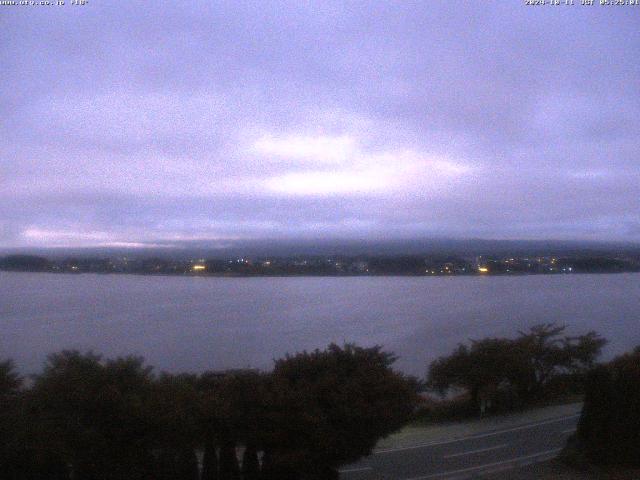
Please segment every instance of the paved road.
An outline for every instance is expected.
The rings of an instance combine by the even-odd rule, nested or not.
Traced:
[[[498,430],[475,434],[464,438],[403,447],[377,450],[370,456],[341,470],[341,480],[417,480],[440,479],[448,480],[462,478],[478,477],[483,473],[505,470],[513,467],[546,460],[555,456],[565,444],[567,437],[575,431],[579,415],[576,414]]]

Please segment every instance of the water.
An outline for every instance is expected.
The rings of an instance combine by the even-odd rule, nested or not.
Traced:
[[[269,370],[274,358],[305,349],[322,348],[331,342],[355,342],[364,346],[379,344],[401,356],[396,366],[409,373],[423,376],[429,361],[452,350],[458,342],[489,336],[511,336],[535,323],[558,322],[569,325],[571,333],[581,333],[594,329],[610,340],[605,353],[608,358],[640,343],[640,274],[483,277],[213,278],[118,275],[74,275],[0,272],[0,358],[13,357],[22,373],[38,372],[47,354],[65,348],[90,349],[108,356],[140,354],[159,370],[178,371],[254,367]]]

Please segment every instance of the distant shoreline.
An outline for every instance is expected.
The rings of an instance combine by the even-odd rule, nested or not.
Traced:
[[[313,273],[289,274],[256,274],[222,273],[195,274],[189,273],[154,273],[132,272],[109,272],[87,271],[82,272],[19,270],[0,269],[0,272],[13,273],[35,273],[57,275],[79,276],[84,275],[117,276],[167,277],[202,278],[317,278],[351,278],[392,277],[434,278],[473,277],[511,277],[534,276],[559,276],[582,275],[599,275],[633,273],[640,273],[636,270],[614,271],[576,272],[549,273],[519,272],[448,274],[427,274],[393,273],[351,274],[347,273],[341,274]]]
[[[0,258],[0,270],[9,271],[62,273],[78,274],[85,273],[244,278],[249,277],[356,277],[389,276],[422,277],[532,275],[552,275],[563,274],[640,272],[640,255],[622,255],[611,252],[599,255],[520,255],[488,255],[466,256],[444,255],[403,255],[393,256],[371,255],[350,256],[342,255],[320,256],[305,255],[278,257],[273,256],[257,257],[205,258],[135,257],[125,256],[103,257],[69,257],[61,259],[54,259],[33,255],[12,255]]]

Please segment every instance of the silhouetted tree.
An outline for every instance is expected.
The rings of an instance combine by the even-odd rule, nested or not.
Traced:
[[[578,438],[581,442],[589,459],[596,463],[607,464],[617,464],[640,465],[640,346],[632,352],[618,357],[608,364],[595,369],[588,375],[583,409],[577,432]]]
[[[12,479],[17,478],[24,466],[26,452],[21,445],[20,432],[24,425],[21,406],[20,388],[22,384],[22,380],[15,370],[15,366],[11,360],[0,361],[0,478]]]
[[[608,452],[612,434],[611,430],[613,413],[611,409],[612,383],[611,369],[602,365],[590,371],[586,378],[585,387],[585,399],[582,412],[577,431],[580,439],[584,440],[587,447],[587,456],[596,463],[605,463],[608,459]]]
[[[69,465],[76,479],[138,479],[149,478],[153,471],[150,463],[154,434],[145,406],[150,391],[151,379],[151,370],[143,366],[141,359],[132,357],[105,362],[98,356],[91,353],[83,354],[72,350],[49,356],[43,373],[36,377],[30,400],[35,422],[40,425],[48,443],[42,447],[46,454],[58,459],[61,463]]]
[[[184,374],[155,376],[140,358],[131,357],[108,360],[90,352],[64,351],[49,356],[41,374],[35,376],[32,388],[20,390],[20,380],[10,362],[0,363],[0,478],[11,480],[196,480],[199,476],[196,452],[204,450],[201,480],[328,479],[337,478],[337,467],[369,453],[378,439],[399,428],[412,412],[416,402],[415,381],[393,371],[390,366],[396,358],[377,347],[366,349],[347,344],[342,348],[332,344],[327,350],[297,354],[276,362],[274,372],[268,375],[251,372],[194,375]],[[236,447],[244,447],[242,475],[236,455]],[[262,467],[257,459],[263,451]]]
[[[339,466],[356,460],[370,453],[378,440],[401,427],[413,411],[417,398],[411,384],[404,376],[393,371],[391,366],[395,360],[394,355],[382,351],[380,347],[362,348],[349,344],[342,347],[333,344],[323,351],[305,352],[277,361],[274,369],[268,408],[272,424],[270,437],[265,438],[265,448],[271,468],[280,474],[294,478],[331,478],[336,475]]]
[[[512,341],[507,339],[486,339],[471,342],[471,346],[460,345],[450,356],[440,358],[434,361],[429,368],[428,381],[431,386],[439,391],[444,392],[451,387],[465,388],[471,396],[472,404],[480,408],[482,398],[489,392],[495,391],[502,385],[507,384],[512,387],[516,385],[520,378],[528,375],[527,360],[524,356],[522,350],[516,347]]]
[[[517,348],[521,350],[529,366],[529,374],[525,377],[519,377],[521,393],[529,397],[540,395],[549,381],[554,377],[562,373],[583,374],[592,368],[606,341],[595,332],[591,331],[584,335],[571,337],[569,336],[561,337],[566,327],[549,323],[532,326],[528,332],[519,332],[520,336],[515,341]]]
[[[17,395],[22,384],[22,380],[15,370],[15,366],[12,360],[7,360],[0,362],[0,402],[11,401]]]
[[[234,443],[229,441],[221,446],[220,450],[219,471],[220,471],[219,476],[220,480],[240,480],[240,472]]]
[[[497,338],[488,338],[481,340],[471,340],[470,346],[460,345],[451,355],[440,357],[431,363],[428,374],[428,385],[442,393],[452,387],[459,387],[467,390],[474,405],[481,407],[483,398],[502,389],[522,401],[527,402],[544,395],[545,389],[551,380],[561,375],[582,375],[593,366],[606,341],[593,331],[581,336],[571,337],[562,337],[565,328],[551,323],[533,326],[526,332],[519,332],[517,339]]]
[[[218,469],[218,459],[215,445],[211,443],[207,443],[204,448],[203,459],[203,464],[202,469],[201,480],[219,480]]]
[[[185,445],[184,447],[180,449],[177,455],[177,478],[180,480],[199,480],[198,461],[194,450]]]
[[[175,451],[174,451],[166,447],[160,450],[157,462],[156,475],[159,480],[179,480],[178,473],[178,464]]]
[[[200,398],[197,387],[197,376],[189,374],[174,375],[166,373],[162,373],[152,386],[152,395],[146,405],[156,433],[156,444],[162,453],[158,474],[163,478],[183,480],[193,466],[193,461],[197,465],[195,450],[201,443],[200,426]]]
[[[266,376],[252,371],[237,371],[218,374],[206,373],[200,377],[199,383],[202,394],[202,402],[201,428],[203,437],[210,445],[218,445],[220,453],[219,462],[220,478],[238,478],[240,474],[235,449],[238,445],[254,446],[259,444],[265,425],[264,408]]]
[[[252,444],[247,445],[243,454],[242,469],[242,476],[243,480],[260,480],[259,472],[260,468],[256,449]]]

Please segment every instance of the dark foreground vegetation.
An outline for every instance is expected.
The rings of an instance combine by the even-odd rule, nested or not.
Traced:
[[[0,476],[4,480],[32,479],[63,480],[137,480],[248,480],[327,479],[338,478],[337,468],[370,453],[377,441],[400,427],[408,420],[416,405],[416,382],[392,370],[393,356],[378,348],[330,345],[327,350],[299,354],[276,361],[273,371],[267,374],[249,371],[175,375],[165,374],[155,375],[142,359],[133,357],[104,360],[95,354],[66,351],[50,355],[42,372],[26,388],[9,360],[0,364]]]
[[[640,347],[603,365],[596,362],[606,341],[594,332],[568,337],[561,326],[542,324],[520,333],[516,338],[488,338],[471,342],[431,363],[426,384],[391,370],[395,357],[378,347],[364,348],[349,344],[342,347],[332,344],[325,351],[304,352],[276,361],[272,373],[245,370],[196,374],[157,374],[138,357],[103,359],[96,354],[65,351],[50,355],[41,373],[25,383],[10,361],[0,362],[0,480],[257,480],[338,479],[338,468],[369,454],[378,441],[413,419],[439,419],[434,404],[419,400],[418,390],[425,387],[441,392],[463,392],[459,397],[445,401],[450,419],[511,410],[554,401],[568,394],[584,395],[584,407],[576,437],[571,441],[568,456],[587,465],[640,466]]]
[[[441,393],[457,390],[464,393],[458,398],[445,402],[455,416],[469,415],[494,411],[505,411],[551,401],[569,394],[580,394],[584,392],[584,380],[587,373],[594,367],[606,340],[593,331],[579,336],[564,336],[565,327],[552,324],[540,324],[520,333],[517,338],[487,338],[460,345],[452,354],[439,358],[430,364],[427,384],[433,389]]]
[[[548,403],[576,395],[584,399],[584,405],[576,434],[570,439],[561,460],[573,467],[579,467],[581,478],[639,478],[635,469],[640,468],[640,346],[608,363],[600,364],[597,360],[606,341],[593,331],[579,336],[564,336],[565,327],[542,323],[520,334],[515,339],[503,338],[487,338],[460,345],[452,354],[440,358],[431,363],[428,371],[427,386],[442,393],[457,390],[461,395],[438,402],[434,401],[424,404],[417,417],[422,421],[455,420],[468,416],[509,410]],[[554,473],[544,476],[530,478],[555,478]],[[574,478],[570,469],[567,478]],[[558,463],[556,468],[563,469],[562,463]]]
[[[581,456],[589,462],[598,465],[625,465],[640,468],[640,345],[633,352],[622,355],[605,365],[601,365],[591,371],[587,377],[584,407],[576,435],[570,448],[574,450],[573,454]]]

